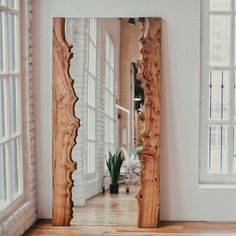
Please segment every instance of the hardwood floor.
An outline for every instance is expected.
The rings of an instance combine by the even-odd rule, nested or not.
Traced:
[[[120,189],[120,193],[117,195],[111,195],[107,192],[104,196],[101,194],[89,200],[85,207],[74,207],[74,218],[71,223],[71,227],[59,227],[51,226],[51,222],[48,220],[40,220],[26,232],[26,236],[36,236],[43,235],[47,236],[51,235],[66,236],[124,236],[150,236],[154,235],[159,236],[177,236],[181,235],[186,236],[193,236],[197,235],[202,236],[225,236],[229,235],[236,236],[236,222],[161,222],[161,227],[154,229],[141,229],[136,227],[137,223],[137,202],[135,198],[135,195],[137,191],[137,187],[133,186],[131,188],[130,194],[126,194],[123,188]]]
[[[124,186],[119,188],[119,194],[115,194],[111,195],[108,191],[104,196],[101,194],[89,200],[84,207],[76,207],[73,209],[74,213],[74,218],[71,223],[73,225],[86,225],[119,226],[117,225],[126,226],[137,226],[137,211],[138,209],[137,200],[134,198],[138,191],[138,186],[131,186],[129,194],[126,194]]]

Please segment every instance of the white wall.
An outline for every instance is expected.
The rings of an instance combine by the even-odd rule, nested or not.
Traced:
[[[128,0],[113,1],[109,0],[83,0],[39,0],[35,0],[34,11],[34,51],[35,57],[34,78],[36,105],[36,137],[38,165],[37,170],[39,216],[44,218],[51,217],[51,42],[52,16],[82,17],[89,16],[117,16],[159,16],[163,18],[162,44],[162,79],[161,144],[161,218],[167,220],[235,220],[236,204],[235,205],[236,189],[218,189],[198,188],[199,134],[199,102],[200,68],[200,0]]]

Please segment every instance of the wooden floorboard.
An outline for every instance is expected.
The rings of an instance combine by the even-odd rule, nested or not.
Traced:
[[[124,188],[121,188],[119,195],[111,195],[107,192],[104,197],[102,194],[90,199],[84,207],[74,207],[74,218],[70,227],[59,227],[52,226],[50,220],[40,220],[25,233],[26,236],[38,236],[42,235],[47,236],[81,236],[150,236],[154,235],[159,236],[213,236],[236,236],[236,222],[187,222],[179,221],[171,222],[169,221],[161,222],[161,228],[145,229],[137,228],[137,203],[135,196],[137,192],[137,186],[132,186],[130,190],[130,194],[126,194]]]

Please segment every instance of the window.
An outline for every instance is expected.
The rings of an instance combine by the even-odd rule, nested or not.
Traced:
[[[115,115],[115,108],[116,104],[115,97],[115,68],[114,70],[115,51],[114,46],[109,35],[107,33],[106,36],[106,46],[105,67],[105,155],[108,156],[110,150],[113,154],[116,150],[115,149],[115,126],[116,122]]]
[[[201,141],[200,176],[200,181],[204,183],[236,183],[236,111],[236,75],[235,77],[236,68],[236,0],[202,0],[202,6],[202,64],[201,87]]]
[[[22,156],[22,140],[21,117],[21,107],[20,72],[19,49],[20,40],[19,35],[19,2],[16,0],[1,0],[0,3],[0,210],[5,208],[22,195],[23,191],[23,178],[22,169],[23,165]]]
[[[96,19],[92,18],[89,19],[88,42],[88,59],[86,71],[87,77],[87,90],[86,88],[87,94],[86,98],[87,120],[87,142],[86,169],[86,173],[91,174],[89,173],[94,173],[96,168],[96,82],[97,56],[96,58],[97,52],[97,23]]]

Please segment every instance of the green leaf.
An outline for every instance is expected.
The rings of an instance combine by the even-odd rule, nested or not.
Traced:
[[[117,154],[111,154],[113,153],[109,152],[109,159],[107,160],[106,161],[107,166],[110,173],[111,179],[111,183],[113,184],[117,184],[120,173],[121,166],[123,162],[124,158],[121,152],[115,153]]]

